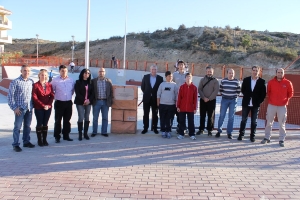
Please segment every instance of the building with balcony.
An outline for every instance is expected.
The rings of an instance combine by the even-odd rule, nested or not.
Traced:
[[[12,44],[12,37],[7,35],[7,30],[11,30],[12,28],[12,23],[7,17],[7,16],[12,14],[12,12],[6,9],[5,10],[3,6],[0,6],[0,53],[4,52],[4,45],[8,43]]]

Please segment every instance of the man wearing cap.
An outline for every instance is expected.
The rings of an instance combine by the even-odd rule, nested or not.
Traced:
[[[273,79],[269,81],[267,86],[268,102],[267,112],[266,119],[267,121],[265,129],[265,137],[261,142],[262,144],[269,143],[270,141],[272,128],[275,116],[277,115],[279,126],[279,145],[284,148],[284,143],[286,135],[285,125],[287,113],[287,106],[289,101],[292,97],[294,93],[293,86],[291,82],[287,79],[284,76],[284,69],[280,68],[276,70],[276,75]]]
[[[178,93],[180,86],[184,84],[186,81],[185,74],[186,76],[185,65],[185,64],[183,60],[178,60],[177,63],[177,68],[178,70],[173,73],[173,80],[176,84],[177,88],[177,93]],[[180,127],[179,118],[179,114],[176,109],[175,115],[176,113],[177,119],[177,132],[179,132],[179,125]],[[184,128],[183,126],[183,130],[186,130],[186,124]],[[173,118],[172,121],[173,123]]]

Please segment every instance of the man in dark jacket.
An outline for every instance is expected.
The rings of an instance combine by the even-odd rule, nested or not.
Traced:
[[[248,77],[244,78],[241,89],[242,94],[243,92],[242,109],[242,120],[240,124],[239,136],[236,140],[243,140],[247,121],[249,112],[251,111],[251,129],[250,140],[251,142],[255,142],[255,137],[257,122],[257,118],[259,111],[260,105],[264,100],[266,95],[266,91],[265,80],[259,77],[260,69],[258,66],[253,66],[252,69],[252,75]]]
[[[141,134],[145,134],[148,130],[149,126],[149,118],[150,106],[152,110],[152,127],[155,134],[158,134],[157,125],[158,121],[158,117],[157,96],[157,91],[159,86],[163,81],[163,77],[159,75],[155,74],[157,73],[157,66],[153,64],[150,68],[150,74],[144,75],[143,79],[142,80],[141,89],[143,93],[143,106],[144,114],[143,119],[144,129]]]

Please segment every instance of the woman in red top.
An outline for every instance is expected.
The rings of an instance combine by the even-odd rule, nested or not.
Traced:
[[[53,100],[54,98],[54,94],[51,83],[48,83],[48,73],[46,69],[41,69],[38,75],[39,79],[39,81],[34,84],[32,93],[36,119],[37,119],[36,132],[38,140],[38,145],[41,146],[48,146],[48,143],[46,139],[47,137],[48,127],[48,123],[51,113]]]

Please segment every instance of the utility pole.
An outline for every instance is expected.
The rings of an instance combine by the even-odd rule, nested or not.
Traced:
[[[37,54],[36,55],[37,65],[38,67],[38,52],[39,54],[38,47],[38,39],[39,35],[37,34],[36,33],[37,45]]]

